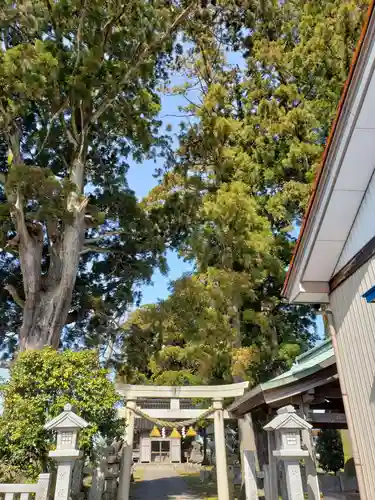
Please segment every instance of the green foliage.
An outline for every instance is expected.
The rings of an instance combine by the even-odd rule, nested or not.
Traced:
[[[16,194],[21,194],[25,201],[29,206],[30,210],[25,214],[27,219],[31,221],[39,221],[50,220],[55,218],[67,222],[69,214],[66,209],[68,200],[69,193],[75,190],[75,186],[68,179],[58,180],[50,169],[24,165],[25,164],[15,165],[13,164],[9,170],[5,187],[5,191],[8,197],[12,197]]]
[[[230,362],[229,351],[236,334],[231,324],[234,313],[229,293],[239,294],[238,287],[248,287],[248,280],[246,276],[238,276],[235,284],[229,281],[224,271],[208,269],[208,273],[184,277],[173,284],[170,298],[155,305],[141,308],[135,312],[123,326],[124,333],[123,348],[126,360],[125,367],[119,371],[128,381],[132,381],[139,368],[152,383],[183,378],[189,373],[193,384],[197,381],[206,382],[227,378]],[[148,339],[144,344],[138,343],[139,338]]]
[[[202,379],[198,376],[193,374],[187,370],[166,370],[158,373],[153,380],[153,383],[157,385],[175,386],[194,385],[199,385],[202,383]]]
[[[31,323],[56,325],[56,332],[42,332],[46,344],[53,335],[58,341],[63,330],[65,346],[106,344],[118,332],[112,321],[139,298],[138,284],[149,281],[156,266],[165,271],[164,251],[166,241],[153,215],[146,212],[127,185],[126,176],[130,159],[137,161],[153,157],[167,146],[168,140],[159,133],[160,98],[156,89],[167,80],[174,53],[176,33],[195,16],[196,3],[132,0],[124,4],[117,1],[66,1],[22,0],[16,3],[4,0],[0,4],[0,38],[2,49],[0,53],[0,268],[1,349],[4,356],[18,344],[15,333],[19,328],[20,307],[27,301],[29,313],[45,315],[32,301],[43,302],[46,294],[51,300],[62,281],[67,295],[56,311],[62,311],[61,316],[52,320],[42,317]],[[26,337],[34,337],[25,314],[21,333]],[[79,233],[74,246],[65,242],[73,229]],[[71,257],[73,253],[82,254],[77,265]]]
[[[127,361],[121,371],[125,378],[139,381],[178,377],[179,370],[207,381],[245,377],[255,384],[286,368],[297,354],[315,342],[314,313],[306,307],[289,307],[279,297],[294,244],[293,228],[300,223],[310,189],[369,0],[356,1],[253,0],[221,1],[207,9],[183,2],[131,0],[127,3],[73,0],[49,2],[24,0],[16,3],[6,0],[1,4],[0,29],[3,50],[0,57],[0,126],[4,136],[0,138],[0,222],[6,250],[0,253],[0,282],[13,296],[0,286],[0,328],[3,351],[15,349],[23,301],[35,312],[34,298],[50,298],[63,280],[62,271],[69,267],[70,288],[55,311],[64,309],[63,318],[29,322],[34,325],[54,324],[68,346],[121,344]],[[156,266],[165,271],[164,251],[172,247],[196,264],[195,272],[173,284],[171,298],[134,316],[119,333],[117,319],[138,298],[137,285],[149,281]],[[185,84],[170,91],[188,98],[175,155],[170,152],[170,139],[159,134],[160,89],[168,87],[170,71],[182,72]],[[125,181],[130,157],[138,161],[160,154],[166,158],[159,185],[140,204]],[[72,231],[72,222],[80,227],[77,248],[81,258],[73,267],[65,239]],[[19,245],[23,217],[33,242],[43,247],[39,253]],[[244,57],[240,66],[226,60],[226,49]],[[182,34],[186,49],[176,42],[177,30]],[[199,101],[192,100],[190,91],[199,88]],[[32,286],[24,286],[26,278],[38,275]],[[32,273],[27,273],[25,265],[32,260]],[[84,224],[76,213],[84,210]]]
[[[203,19],[190,26],[187,37],[192,47],[178,62],[190,80],[172,91],[187,98],[185,111],[189,117],[180,127],[178,152],[168,161],[160,183],[144,201],[146,209],[169,221],[179,237],[175,239],[180,254],[196,263],[195,273],[172,284],[171,297],[156,306],[152,312],[154,319],[145,329],[158,340],[151,361],[151,379],[164,369],[187,370],[207,381],[248,379],[253,384],[264,381],[290,366],[295,356],[315,343],[314,311],[304,306],[292,307],[282,302],[281,291],[295,241],[292,230],[301,223],[315,173],[346,76],[368,2],[303,0],[263,1],[244,0],[236,3],[227,2],[223,16],[225,27],[219,34],[204,28]],[[226,60],[225,50],[237,51],[243,58],[243,66],[230,64],[230,57]],[[192,99],[196,86],[202,91],[198,99]],[[150,313],[140,310],[139,315]]]
[[[320,466],[324,471],[337,473],[341,469],[344,467],[344,454],[340,432],[335,429],[324,429],[319,432],[316,447],[316,451],[319,456],[319,462]]]
[[[217,383],[221,381],[231,382],[235,379],[242,378],[249,380],[253,386],[273,372],[274,366],[287,367],[301,351],[299,332],[295,332],[293,338],[293,326],[284,325],[289,341],[280,342],[278,353],[272,360],[274,365],[270,365],[269,352],[268,322],[264,327],[266,333],[255,332],[252,338],[242,336],[242,346],[238,339],[238,331],[236,327],[238,312],[234,306],[249,289],[249,277],[245,274],[238,275],[209,267],[207,274],[200,273],[185,277],[173,283],[170,297],[156,305],[143,307],[134,312],[123,326],[124,333],[122,347],[126,363],[119,367],[119,376],[130,383],[153,383],[175,385],[173,381],[191,375],[191,383]],[[248,316],[241,327],[241,332],[246,332],[246,321],[251,321]],[[259,323],[262,319],[253,319]],[[280,336],[284,333],[280,327]]]
[[[90,426],[80,433],[80,446],[88,454],[92,453],[94,437],[99,434],[108,439],[118,436],[123,422],[116,419],[116,404],[120,400],[114,389],[113,383],[109,380],[107,370],[100,367],[97,352],[93,351],[74,352],[69,350],[59,353],[49,347],[41,351],[30,351],[20,354],[12,366],[10,381],[4,384],[2,392],[5,401],[3,414],[0,418],[0,474],[9,475],[13,471],[21,471],[29,478],[34,478],[41,472],[45,472],[48,465],[48,452],[54,444],[53,436],[42,429],[46,422],[61,413],[66,403],[72,404],[75,412],[89,422]]]

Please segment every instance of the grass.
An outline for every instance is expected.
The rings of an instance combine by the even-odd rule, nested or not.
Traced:
[[[183,473],[179,475],[181,475],[189,486],[192,492],[192,493],[201,495],[205,500],[217,500],[217,485],[213,482],[208,482],[202,483],[198,474],[194,473]]]
[[[133,474],[134,480],[136,483],[142,481],[144,478],[144,470],[140,469],[136,469]]]

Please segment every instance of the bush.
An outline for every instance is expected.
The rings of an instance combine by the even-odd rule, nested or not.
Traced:
[[[48,469],[48,452],[54,445],[53,436],[42,428],[46,422],[60,413],[68,402],[72,404],[75,411],[89,423],[89,427],[80,433],[80,446],[86,453],[91,454],[93,450],[94,437],[100,435],[111,440],[121,432],[121,422],[116,419],[116,404],[119,400],[112,383],[108,378],[108,372],[100,366],[96,351],[88,351],[74,352],[70,351],[58,352],[49,347],[39,351],[30,351],[20,354],[12,366],[10,380],[3,385],[4,410],[0,420],[0,471],[22,471],[27,478],[35,479],[38,474]]]
[[[344,467],[344,456],[341,436],[338,430],[332,429],[324,429],[326,430],[321,430],[318,436],[316,447],[316,452],[320,455],[319,459],[319,463],[322,469],[327,472],[333,472],[336,474],[340,469]]]

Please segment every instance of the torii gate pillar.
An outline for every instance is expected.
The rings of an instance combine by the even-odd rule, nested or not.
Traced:
[[[124,445],[121,464],[117,500],[126,500],[129,498],[131,478],[132,457],[134,437],[135,415],[133,410],[136,408],[136,400],[128,400],[126,403],[126,426],[124,438]]]
[[[215,410],[214,417],[215,443],[216,473],[217,478],[218,500],[229,500],[229,490],[228,475],[226,451],[224,422],[223,407],[223,398],[217,398],[213,400],[213,406]]]

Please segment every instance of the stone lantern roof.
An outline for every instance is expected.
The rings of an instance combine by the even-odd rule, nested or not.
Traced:
[[[53,430],[76,429],[80,429],[85,428],[89,425],[84,419],[80,417],[72,411],[72,407],[69,403],[64,406],[64,411],[45,425],[45,430]]]
[[[305,420],[296,414],[295,408],[291,405],[281,408],[277,412],[277,416],[263,428],[268,431],[273,431],[282,429],[307,430],[311,430],[312,426]]]

